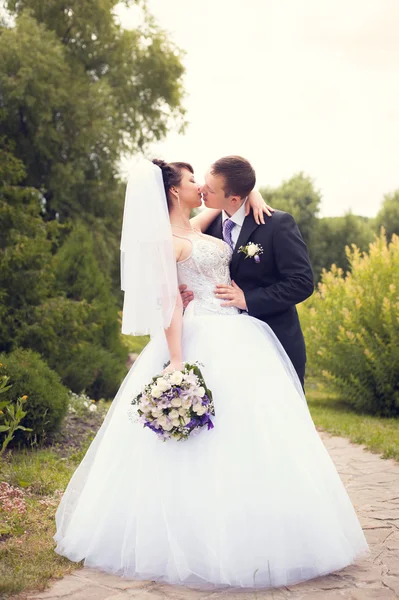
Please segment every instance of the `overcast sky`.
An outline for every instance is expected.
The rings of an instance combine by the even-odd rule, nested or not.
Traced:
[[[341,215],[348,211],[373,217],[378,211],[383,195],[399,187],[399,0],[149,0],[148,5],[160,25],[168,31],[176,44],[186,51],[185,103],[189,125],[183,137],[171,132],[165,141],[152,148],[152,155],[169,160],[192,161],[199,182],[211,162],[225,154],[241,154],[251,161],[257,172],[257,184],[275,186],[300,171],[312,177],[316,187],[322,191],[322,216]],[[123,27],[134,27],[137,22],[137,10],[122,8],[118,11]]]

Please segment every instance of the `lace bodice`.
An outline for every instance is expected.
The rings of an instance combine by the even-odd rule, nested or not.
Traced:
[[[192,245],[191,255],[186,259],[177,263],[178,267],[178,278],[179,284],[185,284],[194,294],[194,314],[199,315],[205,314],[232,315],[240,312],[236,307],[220,307],[223,301],[217,298],[214,293],[216,284],[231,284],[229,268],[232,252],[230,246],[223,241],[213,241],[205,236],[196,238],[188,238]]]

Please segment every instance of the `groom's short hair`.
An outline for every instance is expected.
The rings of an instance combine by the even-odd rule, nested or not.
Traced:
[[[255,186],[256,180],[255,172],[249,161],[239,156],[228,156],[220,159],[213,163],[211,167],[211,173],[214,175],[220,175],[224,177],[225,183],[224,189],[225,197],[236,195],[242,198],[248,196]]]

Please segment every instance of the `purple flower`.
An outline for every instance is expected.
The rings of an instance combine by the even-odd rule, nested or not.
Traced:
[[[260,259],[259,255],[255,255],[254,257],[254,261],[257,263],[260,263]]]
[[[148,422],[143,426],[149,428],[156,433],[163,433],[163,429],[161,428],[157,428],[149,422]]]

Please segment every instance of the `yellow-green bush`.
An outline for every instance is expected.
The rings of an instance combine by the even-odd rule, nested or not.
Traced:
[[[387,242],[383,231],[369,247],[369,253],[362,253],[355,246],[346,249],[352,272],[345,273],[333,265],[330,271],[324,271],[317,292],[299,309],[307,344],[309,370],[313,374],[322,375],[343,399],[359,410],[383,416],[394,416],[399,414],[399,236],[393,236],[391,243]]]

